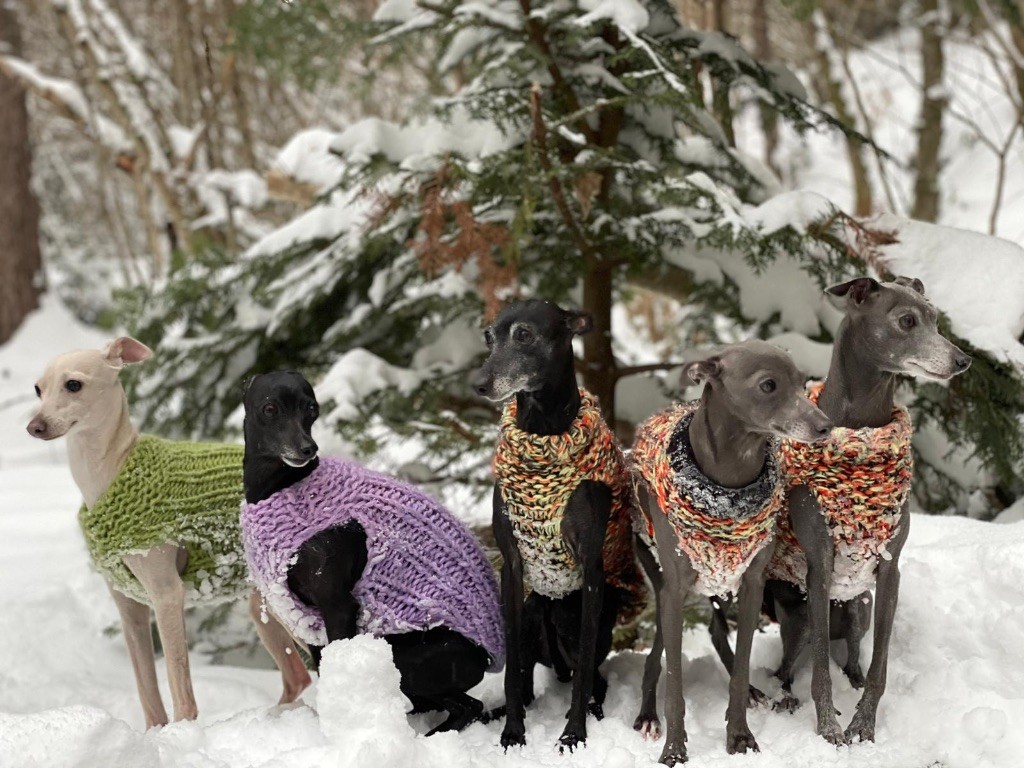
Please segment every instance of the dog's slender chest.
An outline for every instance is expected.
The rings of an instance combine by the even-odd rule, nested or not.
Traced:
[[[913,466],[910,441],[912,429],[909,414],[904,408],[895,407],[889,424],[876,428],[836,428],[826,442],[813,444],[800,444],[784,441],[780,450],[780,462],[788,487],[805,486],[813,494],[827,522],[834,548],[834,563],[830,598],[847,601],[873,586],[879,559],[888,558],[887,544],[898,532],[904,504],[910,494]],[[768,570],[768,576],[803,586],[806,578],[806,557],[789,525],[788,515],[780,521],[777,546]],[[819,384],[809,393],[814,402],[821,391]]]
[[[505,515],[510,522],[523,563],[525,581],[535,591],[551,598],[561,598],[583,586],[582,569],[561,531],[569,498],[585,479],[603,483],[612,491],[612,507],[605,535],[604,552],[605,576],[609,582],[624,589],[632,596],[627,611],[643,603],[643,586],[632,557],[629,486],[624,460],[611,432],[601,417],[596,398],[581,389],[581,406],[578,415],[566,433],[548,436],[527,433],[516,426],[515,402],[509,404],[503,416],[493,468],[501,493]]]
[[[639,427],[631,458],[634,481],[647,484],[676,534],[678,550],[687,555],[697,575],[695,590],[709,596],[737,593],[740,581],[750,562],[771,540],[782,504],[783,489],[774,457],[768,451],[762,472],[754,482],[743,488],[724,488],[706,477],[699,469],[690,444],[688,429],[699,403],[678,404],[655,415]],[[649,544],[653,544],[653,521],[644,518],[640,533]]]

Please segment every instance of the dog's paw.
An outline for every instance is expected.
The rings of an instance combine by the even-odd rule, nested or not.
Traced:
[[[586,734],[585,729],[576,729],[568,725],[559,739],[558,744],[559,753],[564,753],[565,749],[571,753],[577,748],[585,746],[586,738]]]
[[[792,715],[800,706],[800,700],[791,693],[784,692],[780,698],[772,703],[772,709],[778,712],[784,712]]]
[[[506,751],[511,747],[522,747],[526,745],[525,730],[524,726],[512,727],[506,726],[502,732],[500,742],[502,749]]]
[[[678,744],[666,744],[659,759],[659,763],[668,766],[673,766],[685,763],[688,760],[685,742]]]
[[[763,692],[752,684],[749,688],[748,701],[748,708],[751,708],[759,706],[768,706],[770,702],[769,697]]]
[[[597,702],[593,701],[588,706],[588,711],[598,722],[604,719],[603,705]]]
[[[847,667],[843,670],[851,685],[855,689],[860,689],[864,687],[865,683],[865,677],[859,665],[855,665]]]
[[[820,736],[830,743],[836,746],[840,746],[849,744],[849,739],[840,727],[834,716],[824,723],[819,722],[816,731]]]
[[[654,741],[661,737],[661,730],[659,718],[656,714],[645,714],[641,713],[634,721],[633,727],[645,740]]]
[[[727,733],[727,739],[726,746],[728,754],[744,754],[749,751],[758,752],[760,751],[756,741],[753,735],[748,728],[731,733]]]
[[[850,744],[856,741],[864,742],[869,741],[873,742],[875,738],[875,726],[874,717],[870,717],[866,715],[862,716],[861,711],[858,709],[844,734]]]

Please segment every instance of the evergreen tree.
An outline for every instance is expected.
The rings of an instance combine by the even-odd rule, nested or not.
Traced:
[[[534,295],[580,306],[593,314],[595,331],[583,339],[580,375],[613,418],[621,381],[653,367],[621,363],[611,328],[612,307],[635,283],[672,286],[695,310],[686,315],[687,329],[714,343],[722,329],[765,336],[788,329],[828,342],[819,288],[863,269],[885,234],[868,230],[816,195],[780,192],[770,172],[732,146],[705,94],[728,93],[729,113],[750,103],[772,110],[790,129],[848,129],[810,104],[798,79],[785,69],[758,62],[726,35],[683,29],[670,3],[657,0],[455,1],[388,0],[361,33],[368,49],[417,50],[418,39],[440,48],[439,72],[458,72],[451,95],[432,98],[429,113],[400,125],[373,119],[349,127],[331,146],[346,168],[337,186],[300,217],[255,245],[238,264],[209,253],[178,269],[159,291],[130,296],[137,333],[160,346],[159,366],[142,370],[132,397],[146,408],[146,425],[161,431],[211,434],[222,430],[241,397],[241,380],[249,373],[296,366],[319,381],[325,419],[367,452],[394,436],[415,438],[423,449],[424,478],[484,482],[497,413],[471,396],[465,380],[483,353],[479,325],[510,297]],[[968,435],[978,449],[1003,455],[1008,482],[1020,471],[1020,427],[997,433],[977,428]],[[941,423],[951,413],[982,415],[966,384],[928,395],[924,412]],[[1010,419],[1024,410],[1012,370],[990,370],[983,380]]]

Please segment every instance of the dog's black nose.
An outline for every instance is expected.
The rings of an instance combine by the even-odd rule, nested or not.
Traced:
[[[815,430],[817,437],[822,438],[827,437],[832,430],[832,422],[825,422],[823,425],[819,426]]]
[[[964,371],[969,367],[972,361],[971,357],[963,353],[960,353],[954,357],[954,364],[958,371]]]
[[[318,450],[318,446],[315,442],[311,442],[300,447],[299,452],[300,456],[305,459],[310,459],[315,456]]]
[[[475,376],[471,385],[475,393],[480,396],[485,397],[490,393],[493,386],[493,381],[491,376],[480,370]]]

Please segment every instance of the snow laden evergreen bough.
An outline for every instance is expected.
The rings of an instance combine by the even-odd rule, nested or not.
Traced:
[[[635,366],[611,332],[611,310],[634,282],[666,288],[697,310],[685,316],[683,332],[712,344],[724,333],[770,337],[783,331],[828,342],[829,317],[819,289],[844,275],[885,266],[884,251],[893,233],[864,227],[815,194],[784,192],[763,164],[731,147],[714,94],[728,91],[735,107],[765,103],[793,129],[850,130],[810,104],[797,77],[780,67],[756,61],[732,38],[682,28],[671,3],[633,0],[423,2],[389,0],[360,34],[368,54],[437,46],[452,89],[402,125],[369,118],[335,136],[323,166],[335,168],[336,182],[308,211],[255,244],[239,263],[226,264],[210,253],[180,267],[157,292],[132,297],[135,330],[143,340],[161,345],[161,365],[141,373],[131,397],[145,409],[146,428],[175,433],[219,433],[240,401],[243,376],[284,366],[318,376],[326,420],[364,452],[403,441],[417,449],[416,479],[485,485],[498,413],[472,398],[464,381],[483,353],[479,322],[509,297],[535,295],[576,304],[593,313],[596,330],[583,344],[583,384],[599,397],[608,416],[630,395],[630,377],[658,366]],[[930,386],[918,407],[956,444],[990,459],[1005,488],[1020,478],[1022,400],[1017,367],[969,349],[987,362],[948,390]],[[948,478],[934,471],[922,496],[948,504]]]

